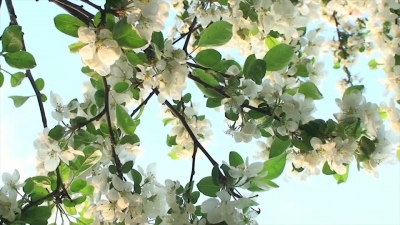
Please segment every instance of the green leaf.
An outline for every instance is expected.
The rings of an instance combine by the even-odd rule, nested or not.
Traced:
[[[306,98],[310,98],[314,100],[319,100],[323,98],[323,96],[317,87],[313,82],[305,82],[300,85],[298,92],[304,94]]]
[[[199,47],[212,46],[220,46],[225,44],[229,42],[233,36],[232,29],[233,25],[228,22],[224,21],[216,21],[210,25],[204,30],[201,32],[200,37],[198,44]]]
[[[250,187],[248,189],[249,191],[256,192],[261,192],[269,190],[270,189],[265,189],[265,187],[260,187],[261,185],[264,186],[265,184],[271,187],[275,188],[279,188],[279,186],[274,182],[269,179],[265,178],[256,178],[251,181],[250,182]]]
[[[3,73],[0,72],[0,86],[1,88],[4,82],[4,77]]]
[[[80,42],[76,42],[78,43],[75,43],[68,45],[69,50],[70,48],[70,53],[77,53],[81,50],[80,49],[87,45],[87,43]]]
[[[310,143],[309,140],[300,140],[292,139],[292,144],[296,147],[302,151],[312,151],[313,149],[313,148]]]
[[[78,179],[73,181],[70,187],[71,192],[75,192],[74,193],[78,192],[87,186],[87,181],[82,179]]]
[[[130,86],[127,82],[123,81],[119,82],[114,85],[114,90],[118,93],[123,93],[128,90],[129,86]]]
[[[154,32],[152,33],[151,42],[155,44],[158,48],[159,50],[163,50],[164,48],[164,39],[163,34],[160,30],[160,32]]]
[[[105,104],[105,91],[102,89],[96,91],[94,96],[96,104],[99,108],[102,108]]]
[[[346,95],[347,96],[352,93],[355,92],[360,91],[361,93],[364,89],[364,85],[355,85],[353,86],[352,86],[346,89],[344,93],[343,92],[342,101]]]
[[[112,32],[113,34],[113,38],[118,42],[119,46],[123,47],[128,48],[134,49],[142,47],[148,43],[148,41],[141,38],[139,34],[137,32],[132,26],[132,25],[127,23],[127,18],[125,17],[116,23],[114,27]]]
[[[107,13],[106,15],[105,26],[108,30],[112,30],[115,24],[115,16],[113,14]],[[98,27],[101,21],[101,12],[97,12],[94,18],[94,24]]]
[[[297,70],[296,75],[302,77],[309,77],[309,73],[307,68],[306,65],[299,65],[297,68]]]
[[[265,40],[265,43],[269,49],[270,49],[280,44],[280,42],[275,38],[270,35],[269,34]]]
[[[141,173],[134,169],[132,169],[131,172],[132,179],[135,184],[140,184],[142,180],[142,176]]]
[[[191,193],[190,196],[190,202],[194,204],[197,202],[200,196],[200,192],[199,191],[195,191]]]
[[[47,220],[50,218],[51,214],[52,207],[50,206],[33,206],[33,207],[26,209],[28,210],[22,211],[21,220],[25,221],[24,222],[32,225],[47,224]]]
[[[115,165],[111,164],[113,165],[109,165],[108,170],[109,168],[109,172],[112,174],[116,174],[117,173],[117,169]]]
[[[255,54],[251,54],[253,55],[250,55],[246,58],[243,69],[243,74],[245,78],[250,79],[252,77],[250,71],[250,67],[252,64],[256,59]]]
[[[206,73],[204,70],[198,69],[194,69],[192,74],[194,75],[192,76],[198,77],[200,80],[209,85],[212,87],[217,87],[219,86],[219,82],[210,74]],[[205,96],[212,98],[221,98],[224,96],[222,96],[217,92],[197,82],[195,82],[196,86],[202,91]]]
[[[117,104],[116,109],[116,114],[117,122],[118,126],[122,129],[123,132],[129,135],[134,135],[134,133],[136,129],[136,124],[134,121],[121,105]]]
[[[137,53],[131,50],[126,50],[125,53],[129,62],[134,66],[143,64],[147,61],[146,56],[142,57],[143,55],[144,54]]]
[[[57,141],[58,141],[63,137],[65,133],[65,129],[64,127],[60,125],[57,125],[49,131],[48,136],[53,139]]]
[[[10,78],[11,85],[12,87],[16,87],[20,85],[21,84],[23,80],[26,76],[25,74],[21,72],[17,72],[17,73],[11,75],[11,80]]]
[[[43,79],[41,78],[39,78],[35,80],[36,85],[39,91],[43,90],[43,89],[45,85],[45,83]]]
[[[83,204],[81,203],[85,202],[86,198],[86,196],[82,196],[78,197],[74,199],[73,200],[76,205]]]
[[[78,37],[78,31],[79,27],[86,27],[86,24],[77,18],[68,14],[58,14],[54,19],[54,23],[56,28],[63,33],[74,37]]]
[[[251,64],[248,72],[250,77],[256,84],[260,85],[262,82],[262,80],[265,76],[267,69],[267,65],[265,61],[260,59],[255,59]]]
[[[218,165],[215,165],[214,167],[213,165],[212,174],[211,173],[213,180],[214,184],[219,186],[220,182],[220,173]]]
[[[331,169],[328,163],[329,162],[325,162],[322,170],[323,174],[328,175],[332,175],[337,173]]]
[[[262,173],[268,170],[268,173],[266,177],[264,177],[271,180],[280,176],[282,173],[285,167],[286,163],[286,154],[282,154],[276,157],[272,158],[271,158],[264,163],[264,167],[262,172],[259,173]]]
[[[9,25],[4,31],[2,35],[2,52],[8,52],[12,53],[20,51],[23,47],[22,40],[22,27],[17,25]]]
[[[291,140],[290,138],[284,141],[278,138],[277,138],[275,139],[274,139],[271,145],[269,156],[270,159],[275,157],[279,156],[286,151],[286,149],[290,146],[291,142]]]
[[[326,129],[324,133],[327,135],[331,134],[336,128],[337,124],[337,123],[331,119],[329,119],[328,121],[327,119],[326,125],[327,125]]]
[[[83,195],[87,196],[91,195],[94,191],[94,186],[90,185],[89,185],[85,187],[80,190],[79,193],[83,194]]]
[[[47,96],[45,94],[41,93],[41,100],[42,102],[46,102],[47,100]]]
[[[214,184],[213,179],[211,176],[208,176],[203,178],[198,182],[197,186],[198,190],[203,194],[210,197],[217,197],[216,193],[220,190],[220,187],[218,185]]]
[[[343,175],[335,174],[333,175],[336,180],[339,181],[336,183],[340,184],[346,182],[348,178],[349,172],[349,165],[347,165],[346,168],[346,173]]]
[[[32,193],[33,189],[34,191],[34,183],[32,179],[33,178],[30,178],[26,179],[24,183],[23,190],[25,194],[28,194]]]
[[[249,118],[254,119],[259,119],[266,116],[265,113],[262,113],[255,110],[249,110],[249,113],[248,111],[247,116],[249,116]]]
[[[215,108],[221,106],[222,99],[220,98],[208,98],[206,102],[206,107],[211,108]]]
[[[266,62],[267,71],[278,71],[282,69],[288,65],[292,59],[294,55],[294,49],[293,47],[286,44],[280,44],[275,46],[268,51],[264,57],[264,59]]]
[[[229,154],[229,162],[230,166],[236,167],[240,165],[244,164],[244,161],[240,154],[234,151],[231,151]]]
[[[360,149],[366,156],[370,156],[375,150],[376,146],[375,145],[371,140],[364,136],[362,136],[360,140]]]
[[[84,144],[88,144],[93,142],[97,140],[97,137],[94,135],[85,130],[81,129],[74,135],[74,141],[80,142],[80,143]],[[77,147],[79,147],[78,145]]]
[[[16,108],[17,106],[17,108],[23,105],[30,97],[31,96],[9,96],[9,99],[10,97],[13,101]]]
[[[172,147],[173,145],[177,145],[176,140],[176,135],[173,136],[167,135],[167,142],[166,140],[167,146]]]
[[[130,161],[127,161],[122,167],[122,171],[123,173],[127,173],[131,171],[133,167],[134,163],[131,159]]]
[[[219,83],[211,74],[207,73],[203,70],[199,69],[194,69],[193,71],[193,75],[197,77],[205,83],[213,87],[217,87],[219,84]]]
[[[196,55],[195,60],[198,64],[202,65],[202,66],[210,68],[216,65],[221,61],[222,55],[217,50],[213,49],[207,49],[200,52]]]
[[[186,93],[182,98],[183,102],[185,103],[189,103],[190,102],[192,97],[190,93]]]
[[[135,134],[131,135],[125,135],[119,142],[120,146],[121,145],[128,143],[134,145],[138,143],[140,143],[140,141],[139,137]]]
[[[78,170],[76,172],[76,176],[78,176],[80,175],[89,169],[99,161],[102,156],[102,154],[100,150],[97,150],[93,152],[93,153],[86,157],[82,160],[81,159],[78,166]],[[82,156],[78,156],[79,159],[79,157],[83,158]]]
[[[28,52],[24,51],[20,51],[18,52],[5,54],[5,60],[8,64],[10,66],[14,68],[21,69],[31,69],[37,66],[34,58],[33,55]]]

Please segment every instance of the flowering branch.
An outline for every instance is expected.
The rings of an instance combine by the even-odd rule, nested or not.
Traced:
[[[190,73],[189,72],[188,78],[192,79],[192,80],[201,84],[209,89],[210,89],[225,97],[226,98],[231,98],[227,93],[220,89],[216,87],[212,86],[207,83],[203,81],[199,78],[194,76]],[[263,113],[269,116],[273,116],[277,121],[280,121],[280,118],[275,115],[274,116],[269,107],[267,108],[270,110],[266,110],[249,105],[249,104],[244,103],[240,106],[243,108],[248,108],[258,112]]]
[[[343,53],[343,58],[346,60],[348,56],[348,54],[345,48],[345,43],[343,39],[339,30],[339,27],[340,25],[336,16],[337,15],[337,11],[334,11],[333,15],[332,16],[334,20],[336,28],[336,30],[338,37],[339,44],[339,48]],[[344,64],[343,69],[347,75],[347,79],[345,79],[346,84],[351,84],[349,85],[353,86],[351,75],[351,74],[347,66],[345,65]]]
[[[105,105],[106,117],[109,131],[110,135],[111,143],[112,157],[113,157],[117,172],[118,177],[122,180],[124,179],[122,169],[122,165],[119,158],[116,153],[115,148],[116,144],[117,145],[115,137],[113,132],[110,114],[109,103],[109,93],[110,89],[107,83],[107,81],[106,77],[103,77],[103,81],[105,89]]]
[[[172,105],[167,99],[164,103],[164,104],[168,106],[168,107],[176,117],[180,120],[187,131],[192,140],[193,140],[195,148],[197,147],[201,149],[201,150],[206,156],[213,166],[218,166],[218,164],[207,151],[198,140],[193,132],[187,123],[185,119]],[[157,88],[152,90],[156,93],[155,94],[159,95],[160,93]]]

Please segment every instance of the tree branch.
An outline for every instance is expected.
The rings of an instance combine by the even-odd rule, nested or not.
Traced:
[[[47,126],[47,120],[43,104],[41,97],[41,94],[36,84],[30,69],[29,71],[27,69],[25,74],[29,81],[35,93],[35,94],[38,104],[42,120],[43,127],[46,128]],[[10,19],[10,24],[13,25],[18,25],[17,18],[12,2],[12,0],[5,0],[9,15]],[[21,39],[22,43],[22,48],[25,52],[26,50],[26,46],[24,40],[23,33]]]
[[[114,163],[116,167],[117,172],[117,176],[122,180],[124,180],[122,169],[122,165],[119,158],[117,154],[116,155],[115,146],[117,145],[115,137],[113,132],[110,114],[109,105],[109,93],[110,89],[107,83],[107,81],[106,77],[103,77],[102,76],[105,89],[105,105],[106,117],[109,131],[110,135],[111,143],[112,156],[114,160]]]

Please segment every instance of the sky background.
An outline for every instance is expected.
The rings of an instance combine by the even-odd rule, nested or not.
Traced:
[[[374,224],[391,225],[400,224],[400,164],[379,166],[379,180],[364,171],[357,172],[356,163],[352,163],[349,178],[346,183],[338,185],[332,176],[320,175],[312,178],[308,181],[301,181],[297,178],[289,180],[285,179],[285,174],[275,180],[281,187],[261,194],[258,200],[262,212],[258,219],[259,224],[328,224],[336,225]],[[82,66],[80,56],[69,53],[68,45],[78,40],[60,32],[54,27],[53,18],[57,15],[65,12],[54,4],[44,0],[37,2],[30,0],[13,0],[19,24],[23,27],[24,36],[27,50],[35,56],[37,67],[32,70],[34,78],[45,78],[45,87],[43,91],[48,97],[51,90],[61,96],[65,104],[75,97],[82,101],[82,83],[90,79],[80,72]],[[35,175],[36,151],[33,146],[33,142],[42,130],[40,114],[35,98],[30,98],[21,108],[15,108],[12,101],[8,96],[17,95],[25,96],[35,94],[26,78],[19,87],[11,88],[9,75],[4,72],[5,82],[0,91],[0,173],[12,171],[17,168],[21,175],[21,181]],[[137,132],[141,140],[142,156],[138,158],[136,164],[145,167],[152,162],[158,162],[158,179],[161,183],[167,178],[179,180],[183,184],[189,182],[191,161],[186,159],[172,160],[167,155],[171,149],[164,144],[171,127],[164,127],[162,121],[162,108],[155,97],[147,105]],[[223,134],[227,127],[222,114],[205,107],[205,99],[196,91],[192,82],[188,81],[188,89],[194,96],[195,102],[200,103],[200,112],[205,114],[212,122],[213,142],[205,147],[220,164],[223,160],[228,161],[229,151],[237,151],[243,156],[249,156],[251,162],[255,161],[252,156],[260,149],[254,144],[237,144],[230,136]],[[328,76],[320,90],[325,98],[316,103],[318,111],[313,116],[324,119],[332,118],[332,114],[339,111],[333,99],[341,96],[336,87],[336,81],[345,75],[342,70],[333,70],[331,61],[327,57],[326,64]],[[375,81],[383,75],[382,71],[370,71],[367,66],[368,60],[361,60],[360,67],[351,69],[353,73],[358,73],[365,78],[367,100],[378,103],[383,99],[388,101],[390,97],[384,97],[384,87]],[[195,183],[211,173],[212,166],[205,157],[197,157]],[[7,11],[4,0],[1,8],[0,27],[2,32],[9,22]],[[49,102],[44,102],[49,126],[54,127],[57,123],[50,115],[52,108]],[[11,72],[18,72],[6,66],[4,59],[0,59],[1,67]],[[103,1],[94,0],[97,4],[102,5]],[[167,25],[172,26],[171,19]]]

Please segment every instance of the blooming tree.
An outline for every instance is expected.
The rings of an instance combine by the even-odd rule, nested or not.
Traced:
[[[335,1],[321,0],[106,0],[103,7],[88,0],[80,0],[96,14],[68,0],[55,0],[51,1],[67,11],[53,18],[55,27],[63,33],[76,38],[76,42],[68,46],[70,51],[82,59],[82,73],[88,76],[83,101],[72,99],[66,104],[57,93],[43,94],[44,79],[34,79],[35,58],[25,47],[22,30],[11,0],[5,0],[11,22],[1,36],[2,49],[1,55],[14,72],[0,68],[0,88],[8,73],[12,87],[17,87],[27,78],[33,88],[39,107],[44,128],[33,144],[37,152],[37,175],[20,181],[19,172],[2,174],[3,185],[0,192],[0,224],[47,224],[53,213],[69,220],[71,224],[155,224],[164,225],[207,224],[234,225],[257,224],[256,217],[260,212],[255,196],[279,186],[273,181],[282,174],[287,164],[293,172],[304,178],[322,173],[334,177],[340,184],[348,179],[349,165],[354,162],[361,169],[376,175],[380,164],[399,161],[399,141],[393,138],[395,132],[400,133],[400,27],[399,23],[400,3],[394,0]],[[186,185],[170,178],[161,183],[155,176],[155,163],[142,168],[135,156],[140,148],[140,138],[135,132],[146,104],[155,95],[164,113],[163,124],[172,128],[166,136],[171,158],[188,158],[192,161],[191,174]],[[262,150],[258,153],[260,162],[252,162],[233,151],[229,152],[228,161],[217,162],[204,146],[211,136],[211,124],[206,115],[200,115],[187,86],[187,82],[194,82],[203,95],[206,107],[223,111],[228,123],[228,133],[237,142],[251,142],[256,139]],[[335,101],[341,110],[333,115],[335,119],[324,120],[313,117],[314,102],[324,98],[317,87],[326,75],[322,54],[333,53],[336,69],[343,69],[344,78],[339,84],[343,91]],[[355,83],[358,78],[351,73],[351,67],[357,63],[361,54],[384,53],[382,57],[371,60],[368,65],[373,69],[383,69],[387,75],[383,82],[392,98],[389,102],[371,103],[363,95],[364,85]],[[210,162],[210,175],[195,182],[196,157],[202,153]],[[48,128],[43,103],[47,100],[53,108],[51,115],[59,124]],[[310,26],[315,21],[322,21],[336,33],[331,40],[321,34],[326,27]],[[165,20],[170,16],[175,16],[176,24],[169,33],[165,32]],[[233,48],[246,58],[244,62],[230,58],[226,53]],[[10,96],[16,107],[22,106],[30,96]],[[203,203],[199,201],[200,196],[206,197]]]

